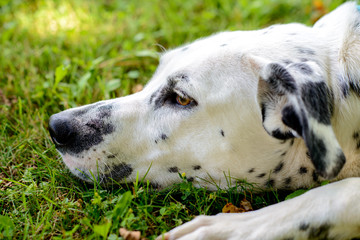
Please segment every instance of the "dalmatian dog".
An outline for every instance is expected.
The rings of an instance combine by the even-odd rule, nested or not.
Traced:
[[[178,173],[186,173],[187,179],[196,186],[210,189],[223,188],[236,185],[239,180],[245,180],[264,189],[292,189],[314,187],[327,178],[332,183],[312,190],[298,197],[253,212],[238,214],[221,214],[214,216],[201,216],[159,237],[165,239],[346,239],[360,237],[360,41],[360,14],[355,3],[349,1],[322,18],[312,27],[297,24],[275,25],[262,30],[223,32],[164,53],[157,70],[143,91],[132,95],[67,110],[50,117],[49,128],[51,136],[65,164],[74,175],[86,181],[96,180],[100,183],[134,181],[138,174],[160,188],[182,181]]]

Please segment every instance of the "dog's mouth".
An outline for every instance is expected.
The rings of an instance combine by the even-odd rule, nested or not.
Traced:
[[[79,161],[85,159],[80,157],[80,159],[69,154],[62,154],[63,161],[68,168],[71,172],[73,174],[82,180],[89,182],[107,183],[116,182],[122,182],[130,176],[133,172],[133,168],[131,165],[124,162],[116,163],[103,164],[103,161],[99,158],[95,161]]]

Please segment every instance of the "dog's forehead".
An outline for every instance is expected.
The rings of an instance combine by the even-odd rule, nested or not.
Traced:
[[[152,79],[148,85],[160,85],[169,79],[173,79],[177,82],[179,81],[184,83],[183,79],[178,76],[187,76],[190,81],[195,77],[201,75],[205,72],[216,70],[218,66],[226,65],[233,61],[242,45],[238,43],[234,40],[239,38],[239,35],[243,33],[239,31],[234,36],[234,32],[223,32],[206,38],[200,39],[194,42],[168,51],[162,54],[161,56],[159,65]]]

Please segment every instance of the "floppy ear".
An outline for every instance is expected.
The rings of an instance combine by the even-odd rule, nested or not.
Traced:
[[[290,138],[299,137],[303,138],[308,150],[311,159],[319,175],[325,178],[330,179],[336,176],[342,168],[345,162],[345,157],[341,148],[337,140],[331,125],[331,114],[333,102],[333,98],[332,93],[324,80],[326,78],[317,64],[313,62],[307,62],[295,63],[285,66],[276,63],[272,63],[260,58],[254,57],[248,57],[250,64],[254,70],[259,73],[257,97],[258,103],[261,110],[263,126],[267,133],[275,138],[285,140]]]

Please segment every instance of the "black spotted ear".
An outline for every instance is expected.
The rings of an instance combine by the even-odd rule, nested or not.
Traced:
[[[257,97],[258,103],[261,111],[263,126],[267,133],[275,138],[283,140],[296,137],[302,137],[307,147],[310,157],[319,175],[325,178],[330,179],[336,176],[342,168],[345,162],[345,157],[331,126],[332,96],[331,92],[324,81],[327,78],[321,72],[319,66],[312,62],[290,64],[286,67],[276,63],[270,63],[260,59],[252,58],[250,64],[259,74]]]

